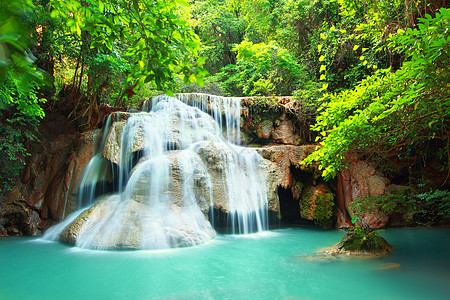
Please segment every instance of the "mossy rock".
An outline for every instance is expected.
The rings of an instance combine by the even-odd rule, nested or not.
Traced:
[[[357,232],[354,228],[350,228],[344,236],[341,241],[341,242],[333,246],[330,250],[326,251],[329,254],[361,255],[374,256],[384,256],[389,254],[393,247],[382,237],[377,235],[374,231],[363,233]]]

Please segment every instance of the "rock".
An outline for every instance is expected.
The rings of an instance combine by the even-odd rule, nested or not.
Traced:
[[[296,183],[294,184],[293,184],[291,189],[293,198],[295,200],[299,200],[301,199],[301,195],[304,189],[304,185],[300,183]]]
[[[156,249],[191,246],[206,242],[215,236],[215,232],[208,221],[197,223],[192,222],[192,216],[189,209],[176,206],[167,203],[161,204],[160,210],[151,209],[145,204],[130,199],[124,200],[119,196],[110,196],[98,202],[90,208],[84,211],[77,219],[64,229],[60,236],[60,240],[83,248],[117,250]]]
[[[126,125],[126,121],[122,121],[113,123],[106,138],[105,143],[103,150],[103,157],[119,166],[120,164],[121,146],[121,136],[123,129]],[[136,146],[136,150],[140,149]]]
[[[74,211],[77,207],[77,197],[79,188],[84,170],[93,156],[98,143],[101,137],[101,132],[98,130],[92,130],[81,134],[76,143],[76,147],[71,152],[67,160],[67,166],[63,167],[62,176],[55,176],[51,182],[45,195],[45,200],[42,209],[44,220],[50,216],[55,219],[59,220],[63,219],[63,216],[67,215]]]
[[[158,158],[158,161],[152,160],[141,160],[132,171],[132,176],[126,190],[127,196],[135,201],[145,205],[153,206],[153,203],[148,203],[153,199],[163,199],[171,202],[181,208],[186,202],[185,197],[193,196],[202,213],[207,217],[210,207],[210,200],[211,192],[207,184],[209,180],[208,171],[199,156],[191,152],[177,150],[172,152],[165,158]],[[150,188],[155,181],[160,183],[155,195]]]
[[[273,128],[273,122],[270,120],[263,120],[258,126],[256,132],[257,136],[260,138],[268,139],[271,137]]]
[[[131,113],[127,111],[127,112],[122,111],[118,111],[110,114],[112,124],[113,123],[118,122],[122,122],[127,120],[132,115]]]
[[[347,158],[346,160],[348,168],[343,170],[338,176],[337,195],[337,206],[344,214],[345,222],[349,222],[346,213],[352,218],[354,214],[351,207],[351,203],[356,199],[362,197],[369,197],[386,195],[388,192],[387,187],[390,183],[390,181],[377,171],[372,165],[367,162],[359,160],[354,154],[347,154]],[[371,213],[366,213],[362,218],[369,222],[371,228],[382,228],[386,226],[389,221],[389,216],[383,214],[379,212],[373,212]]]
[[[344,236],[341,241],[341,242],[335,245],[329,250],[326,251],[327,254],[335,255],[337,254],[341,255],[364,256],[385,256],[389,254],[393,247],[387,243],[385,239],[379,236],[372,231],[363,233],[358,233],[355,229],[351,228]]]
[[[369,224],[371,229],[372,228],[385,228],[389,221],[389,216],[379,211],[375,211],[371,212],[366,212],[362,218],[363,218],[365,224]]]
[[[305,188],[302,194],[299,202],[300,210],[300,214],[303,219],[314,220],[322,226],[326,228],[330,228],[332,224],[333,207],[334,205],[333,199],[333,195],[330,190],[325,184],[322,183],[316,186],[309,186]]]
[[[234,158],[227,158],[229,149],[224,148],[224,144],[208,142],[202,142],[197,145],[196,151],[203,161],[208,170],[208,173],[211,179],[213,190],[213,194],[214,208],[225,212],[229,212],[229,190],[228,190],[226,174],[229,167],[226,163],[231,163],[235,161],[234,163],[244,163]],[[258,167],[266,176],[266,188],[268,203],[268,209],[278,214],[279,212],[279,207],[277,193],[277,170],[276,165],[267,160],[261,158],[259,161]],[[247,152],[251,155],[253,150],[240,147],[232,146],[234,151],[242,151]],[[241,153],[242,157],[246,156]],[[236,183],[238,187],[240,183]],[[263,203],[258,204],[263,206]]]
[[[216,209],[225,213],[233,212],[242,187],[232,180],[239,180],[241,174],[233,174],[235,165],[245,166],[248,160],[258,159],[257,168],[266,175],[266,185],[262,187],[267,192],[269,210],[279,212],[276,189],[275,167],[273,163],[262,158],[253,150],[228,144],[205,141],[193,144],[188,150],[173,150],[166,155],[148,159],[145,155],[133,169],[125,190],[122,194],[110,196],[99,201],[76,218],[61,234],[61,240],[84,248],[105,249],[153,249],[190,246],[203,243],[214,237],[214,231],[208,221],[211,205]],[[264,209],[266,205],[266,197],[256,197],[256,202],[242,202],[238,205],[248,205],[248,210]],[[253,193],[255,187],[241,190]],[[246,174],[251,178],[253,174]]]
[[[387,263],[383,264],[379,264],[376,269],[377,270],[381,271],[388,270],[398,269],[401,268],[401,265],[397,263]]]
[[[273,135],[273,140],[275,143],[284,144],[295,145],[299,145],[301,144],[301,140],[299,136],[294,132],[294,126],[292,122],[292,121],[287,118],[286,114],[283,114],[281,118],[281,122],[280,123],[273,132],[272,137]]]
[[[38,227],[40,220],[39,214],[35,211],[33,207],[30,207],[28,203],[24,201],[15,201],[8,204],[3,207],[2,217],[0,220],[0,228],[5,235],[20,235],[24,234],[33,236],[38,235],[41,233]]]
[[[337,208],[336,211],[336,222],[335,227],[339,229],[347,229],[351,227],[352,226],[351,222],[339,208]]]
[[[7,235],[7,230],[1,226],[0,227],[0,237],[6,237]]]
[[[100,131],[96,130],[89,131],[82,134],[74,133],[60,133],[65,127],[61,124],[62,129],[57,129],[55,124],[47,124],[48,120],[43,122],[41,142],[33,146],[32,155],[24,171],[21,179],[4,198],[5,207],[14,208],[15,212],[3,211],[0,217],[7,218],[13,222],[4,227],[9,231],[29,235],[38,235],[44,229],[51,225],[56,220],[61,220],[65,214],[72,212],[76,207],[78,189],[83,170],[93,155],[96,144],[100,135]],[[22,205],[17,203],[24,203],[24,215],[15,211]],[[9,226],[19,226],[15,229],[8,230]],[[64,122],[58,119],[54,122]]]
[[[310,154],[313,152],[315,147],[313,145],[305,146],[281,145],[274,146],[268,146],[255,149],[262,157],[271,161],[274,162],[277,168],[276,175],[278,185],[284,187],[292,187],[292,180],[291,167],[302,169],[305,167],[299,163],[303,160]]]

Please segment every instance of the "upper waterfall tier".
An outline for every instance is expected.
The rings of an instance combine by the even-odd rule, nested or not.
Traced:
[[[231,233],[250,233],[268,229],[268,207],[277,207],[276,184],[273,164],[259,155],[255,150],[239,146],[240,102],[235,99],[197,95],[195,101],[193,95],[183,96],[178,94],[178,99],[166,96],[156,97],[145,105],[151,111],[136,113],[124,113],[120,116],[109,118],[100,150],[87,167],[80,189],[80,205],[83,211],[50,229],[46,236],[51,239],[59,239],[84,248],[99,249],[156,249],[197,245],[207,241],[216,235],[211,223],[229,227]],[[214,215],[227,215],[227,220],[214,220]]]
[[[176,94],[175,97],[184,103],[190,106],[195,107],[212,116],[220,128],[225,129],[223,133],[228,141],[236,144],[240,144],[240,120],[241,98],[233,97],[224,97],[198,93],[187,93],[183,94]],[[157,103],[166,98],[168,96],[159,96],[146,101],[143,105],[142,110],[147,112],[153,110]]]

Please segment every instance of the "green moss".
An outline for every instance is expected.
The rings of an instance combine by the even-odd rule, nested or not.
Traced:
[[[360,227],[356,227],[349,230],[344,236],[341,241],[338,245],[339,251],[346,251],[368,253],[375,253],[388,252],[393,247],[387,243],[385,239],[379,236],[379,231],[374,230],[366,229],[365,230]]]
[[[324,195],[318,195],[317,199],[316,200],[316,204],[317,206],[314,213],[314,218],[320,222],[325,221],[331,219],[331,218],[333,214],[334,201],[333,200],[334,198],[332,193],[328,193]]]

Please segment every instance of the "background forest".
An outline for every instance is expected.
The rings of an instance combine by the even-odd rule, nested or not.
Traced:
[[[70,106],[69,118],[77,122],[80,129],[100,125],[90,120],[102,106],[133,107],[147,97],[164,92],[201,92],[229,96],[268,96],[273,105],[279,105],[269,96],[290,95],[298,114],[308,113],[314,121],[313,130],[319,132],[316,151],[303,163],[317,163],[324,177],[331,180],[344,166],[345,152],[353,151],[385,167],[384,172],[395,172],[389,165],[402,165],[413,183],[425,183],[421,173],[430,164],[437,164],[435,185],[442,187],[448,184],[450,157],[450,132],[449,123],[450,101],[450,11],[446,0],[436,1],[402,0],[390,1],[306,0],[209,0],[186,2],[182,0],[159,1],[139,0],[125,1],[111,0],[0,0],[0,194],[5,193],[13,184],[26,160],[28,142],[39,138],[37,127],[47,110],[64,103]]]

